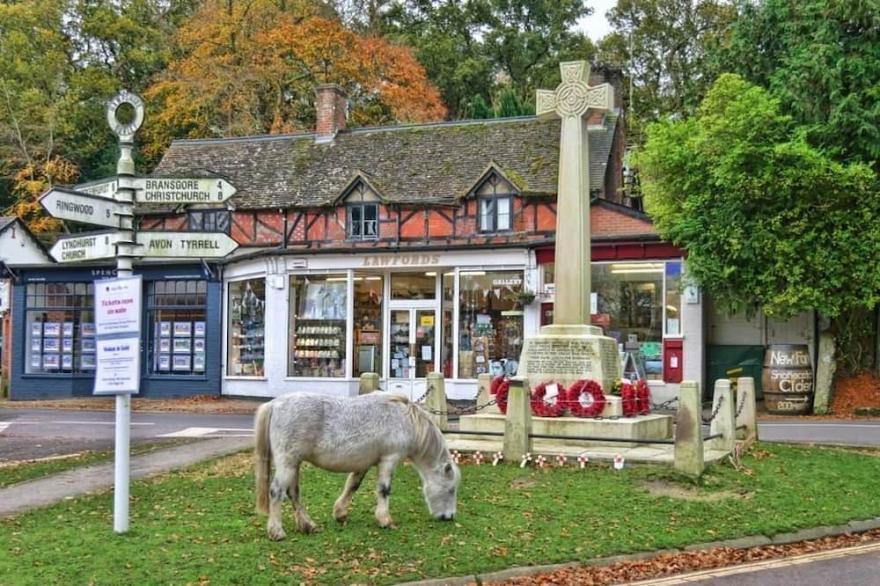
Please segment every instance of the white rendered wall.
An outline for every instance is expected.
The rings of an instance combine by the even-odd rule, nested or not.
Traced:
[[[30,265],[48,263],[52,262],[36,241],[15,222],[0,233],[0,261],[10,265]]]

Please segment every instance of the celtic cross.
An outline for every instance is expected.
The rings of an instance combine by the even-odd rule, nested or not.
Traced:
[[[586,61],[562,62],[560,68],[562,81],[555,91],[541,90],[537,91],[536,110],[539,117],[561,117],[561,128],[557,198],[554,325],[580,325],[590,323],[590,210],[589,143],[586,116],[590,110],[611,110],[614,106],[614,90],[607,82],[596,86],[588,86],[590,67]]]

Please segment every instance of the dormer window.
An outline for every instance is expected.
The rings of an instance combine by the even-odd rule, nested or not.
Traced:
[[[479,232],[493,232],[510,231],[512,227],[512,212],[514,189],[510,183],[495,173],[490,173],[475,192],[478,202]]]
[[[379,216],[378,203],[379,197],[362,181],[357,181],[345,197],[347,212],[347,225],[346,232],[349,240],[378,240],[378,222]]]

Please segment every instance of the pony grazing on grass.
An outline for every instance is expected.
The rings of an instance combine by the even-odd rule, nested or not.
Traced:
[[[423,494],[430,512],[436,519],[451,520],[456,512],[456,495],[461,473],[451,458],[441,431],[420,407],[401,396],[376,393],[350,398],[339,398],[313,394],[294,393],[277,398],[260,406],[255,417],[256,455],[256,507],[258,512],[269,514],[267,529],[269,537],[274,540],[284,539],[286,535],[282,527],[281,511],[284,494],[291,497],[298,529],[307,534],[317,529],[299,498],[299,472],[301,463],[305,461],[329,471],[349,473],[343,492],[334,504],[333,515],[338,522],[345,522],[349,512],[352,498],[370,467],[376,465],[378,470],[376,519],[381,527],[393,527],[388,507],[393,469],[402,459],[409,458],[421,477]],[[270,458],[276,474],[269,484]]]

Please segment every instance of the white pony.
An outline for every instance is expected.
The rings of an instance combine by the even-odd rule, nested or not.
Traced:
[[[269,514],[267,529],[269,537],[274,540],[284,539],[286,535],[282,527],[281,511],[284,494],[291,497],[298,529],[307,534],[317,529],[299,499],[299,466],[304,460],[329,471],[349,473],[343,492],[334,504],[333,515],[337,521],[344,522],[348,516],[352,497],[370,467],[376,465],[378,470],[376,519],[381,527],[393,527],[388,508],[392,474],[396,465],[404,458],[410,459],[421,477],[423,494],[430,512],[436,519],[451,520],[456,512],[456,494],[461,474],[450,456],[441,432],[422,409],[404,397],[378,393],[349,398],[338,398],[321,395],[294,393],[277,398],[260,406],[255,417],[256,455],[256,507],[258,512]],[[269,486],[270,458],[276,472]]]

